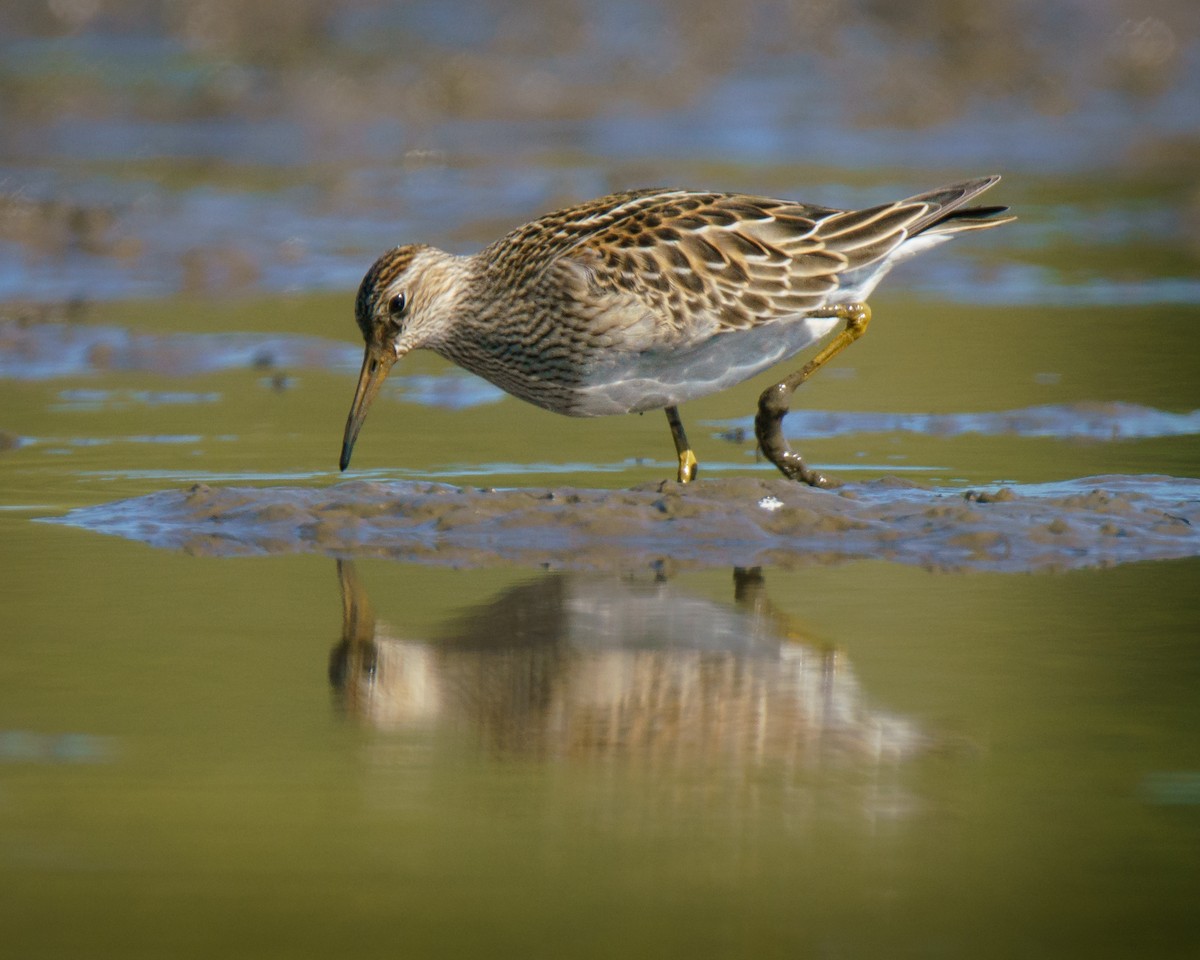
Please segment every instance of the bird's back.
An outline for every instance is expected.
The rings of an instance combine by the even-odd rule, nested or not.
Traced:
[[[999,225],[1004,208],[963,206],[1000,178],[988,177],[947,186],[898,202],[852,211],[747,195],[654,189],[618,193],[561,210],[522,226],[477,255],[487,286],[501,293],[482,314],[469,354],[450,357],[511,392],[554,411],[584,416],[629,412],[676,404],[736,384],[789,357],[830,332],[837,322],[809,314],[830,306],[864,300],[894,262],[964,231]]]

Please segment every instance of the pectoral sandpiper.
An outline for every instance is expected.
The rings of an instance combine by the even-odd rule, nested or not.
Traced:
[[[619,193],[552,213],[517,229],[474,256],[455,256],[426,245],[401,245],[382,255],[367,272],[356,297],[356,318],[367,347],[344,436],[339,466],[345,471],[369,406],[396,360],[415,349],[427,348],[522,399],[554,412],[585,417],[664,409],[678,453],[678,480],[692,481],[697,465],[678,412],[678,404],[737,384],[792,356],[845,323],[844,329],[806,366],[762,393],[754,425],[761,450],[786,476],[818,486],[829,485],[825,477],[807,467],[782,436],[781,424],[796,386],[865,331],[872,314],[864,301],[894,263],[963,232],[1008,223],[1001,206],[963,207],[1000,178],[993,176],[957,183],[898,202],[852,211],[752,196],[657,188]]]

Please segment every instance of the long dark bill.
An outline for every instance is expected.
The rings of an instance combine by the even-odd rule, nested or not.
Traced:
[[[394,351],[370,343],[366,348],[362,368],[346,424],[339,465],[341,470],[345,471],[349,464],[354,446],[371,403],[396,360]]]

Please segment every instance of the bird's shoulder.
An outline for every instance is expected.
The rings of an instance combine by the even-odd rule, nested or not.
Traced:
[[[531,268],[545,267],[555,258],[585,247],[597,250],[644,249],[701,239],[717,233],[737,240],[753,238],[742,250],[744,256],[762,255],[772,239],[785,242],[812,235],[816,222],[838,211],[823,207],[748,195],[660,187],[618,192],[561,209],[518,227],[483,252],[486,260],[512,267],[523,264]]]
[[[839,212],[829,208],[751,195],[654,188],[610,195],[552,213],[515,230],[484,253],[515,289],[531,282],[543,290],[561,283],[564,293],[589,299],[597,307],[620,301],[634,309],[647,308],[675,333],[744,328],[819,307],[837,283],[835,275],[847,265],[845,255],[827,249],[818,235],[819,224]]]
[[[843,211],[814,204],[751,195],[668,188],[654,188],[617,193],[562,209],[517,228],[482,254],[513,289],[561,282],[596,301],[617,300],[648,307],[673,328],[704,330],[741,329],[804,313],[825,305],[839,286],[839,274],[881,259],[906,238],[908,229],[927,205],[903,202],[857,211]]]

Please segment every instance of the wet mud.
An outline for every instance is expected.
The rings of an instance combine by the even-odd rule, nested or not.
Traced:
[[[781,479],[713,479],[685,486],[667,481],[614,491],[561,488],[493,490],[432,483],[351,481],[323,489],[288,487],[254,488],[194,486],[76,510],[52,521],[195,554],[225,556],[302,552],[387,557],[411,562],[468,567],[510,563],[576,570],[638,569],[658,563],[674,568],[771,565],[792,566],[874,558],[940,570],[1026,571],[1096,567],[1143,560],[1185,557],[1200,554],[1200,482],[1186,478],[1107,476],[1044,485],[1018,485],[982,490],[925,487],[896,477],[847,485],[836,491],[817,490]]]

